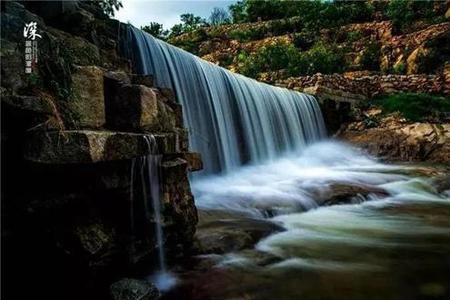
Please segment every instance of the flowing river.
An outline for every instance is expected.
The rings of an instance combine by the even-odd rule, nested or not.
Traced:
[[[439,178],[449,171],[426,167],[383,165],[345,145],[333,142],[322,142],[308,147],[297,156],[286,157],[266,164],[246,167],[230,175],[205,178],[194,182],[193,186],[200,213],[200,224],[197,237],[217,254],[198,255],[180,271],[181,284],[166,299],[448,299],[450,295],[450,190],[448,178],[445,185]],[[342,192],[343,187],[364,187],[346,203],[318,207],[320,200]]]
[[[122,42],[123,52],[133,61],[135,72],[154,75],[157,86],[173,89],[183,109],[184,123],[189,131],[191,148],[201,153],[205,167],[201,174],[193,177],[191,182],[200,218],[193,255],[185,261],[171,262],[170,272],[177,277],[177,285],[163,295],[165,299],[257,300],[300,299],[450,299],[450,189],[448,169],[408,165],[385,165],[337,141],[326,141],[326,132],[318,104],[312,96],[263,84],[214,65],[129,26]]]

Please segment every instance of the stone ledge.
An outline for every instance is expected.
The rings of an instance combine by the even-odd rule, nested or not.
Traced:
[[[32,133],[28,137],[27,146],[24,153],[25,159],[35,162],[49,164],[60,164],[93,163],[105,161],[124,160],[149,154],[149,150],[145,141],[145,134],[128,133],[104,131],[77,130],[71,130],[67,131],[52,131],[47,132],[41,131]],[[155,136],[159,148],[162,153],[168,150],[176,150],[176,145],[172,145],[176,140],[168,135],[160,134]]]

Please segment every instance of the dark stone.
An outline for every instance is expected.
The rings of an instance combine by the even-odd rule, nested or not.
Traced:
[[[107,98],[108,113],[112,113],[108,118],[108,126],[116,130],[129,131],[173,131],[176,123],[176,118],[172,109],[160,101],[160,95],[157,89],[147,87],[143,85],[125,84],[120,87],[117,97]]]
[[[95,163],[96,162],[128,159],[149,154],[150,150],[147,146],[143,134],[126,133],[122,133],[103,131],[58,131],[48,132],[36,131],[28,135],[28,142],[25,151],[25,159],[40,163],[53,164]]]
[[[342,182],[334,182],[329,184],[324,191],[315,191],[316,197],[315,195],[316,202],[320,205],[330,205],[339,204],[352,203],[359,197],[366,197],[370,194],[376,195],[377,197],[382,198],[387,197],[389,194],[385,189],[375,186],[364,184],[359,184]]]
[[[131,82],[134,84],[142,85],[152,88],[150,87],[154,87],[154,79],[152,75],[146,75],[136,74],[132,74],[131,78]]]
[[[151,283],[147,281],[127,278],[125,278],[112,284],[110,288],[111,295],[114,300],[154,300],[159,298],[160,294],[156,287]]]
[[[40,97],[34,96],[23,96],[14,95],[2,97],[2,102],[14,109],[21,111],[29,112],[33,113],[46,115],[50,115],[54,114],[54,109],[50,103],[44,99]]]

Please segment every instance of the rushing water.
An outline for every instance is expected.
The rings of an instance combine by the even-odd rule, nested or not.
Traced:
[[[176,284],[176,279],[167,269],[164,250],[163,223],[161,207],[160,164],[162,156],[158,151],[156,140],[152,134],[144,137],[147,145],[149,154],[145,156],[133,159],[131,163],[130,206],[130,221],[131,237],[135,235],[134,228],[136,204],[135,189],[134,183],[137,170],[141,181],[143,206],[146,222],[153,221],[158,257],[158,270],[149,276],[150,280],[162,291],[168,290]],[[151,214],[154,216],[152,221]],[[137,165],[138,170],[135,169]]]
[[[412,166],[397,166],[381,164],[346,145],[334,142],[323,142],[307,147],[300,155],[287,157],[261,165],[246,167],[232,174],[206,178],[192,183],[201,217],[198,232],[200,243],[224,243],[230,246],[223,254],[216,244],[211,254],[198,256],[196,262],[188,265],[186,273],[180,275],[183,284],[170,294],[167,299],[206,299],[450,299],[450,186],[447,182],[447,190],[439,190],[431,178],[420,176],[425,169]],[[361,186],[376,192],[364,196],[358,195],[346,200],[348,204],[318,207],[319,198],[334,193],[336,186]],[[240,244],[261,229],[261,222],[278,225],[279,229],[267,225],[267,233],[244,244]],[[379,195],[381,189],[386,192]]]
[[[234,73],[203,60],[187,52],[161,41],[142,31],[130,26],[127,33],[125,53],[133,60],[135,72],[154,75],[157,86],[173,89],[183,109],[184,120],[190,134],[190,144],[192,149],[201,153],[204,164],[204,173],[213,173],[232,170],[245,163],[253,163],[275,158],[283,154],[296,151],[304,146],[325,136],[324,123],[316,100],[311,96],[264,84]]]
[[[166,299],[359,299],[450,299],[450,187],[443,188],[423,168],[382,164],[350,147],[336,142],[318,142],[325,134],[322,116],[314,98],[307,95],[269,86],[230,72],[156,39],[130,26],[124,44],[124,51],[133,61],[136,72],[154,75],[157,86],[172,88],[183,107],[185,125],[189,128],[191,147],[202,154],[206,169],[206,176],[196,178],[192,185],[200,217],[196,246],[201,255],[189,258],[188,262],[176,268],[179,284],[164,295]],[[433,170],[433,176],[445,172]],[[162,231],[155,235],[162,237]],[[158,210],[158,202],[153,207]]]

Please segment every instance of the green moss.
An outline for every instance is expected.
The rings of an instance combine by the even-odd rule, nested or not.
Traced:
[[[405,93],[400,93],[377,98],[373,101],[375,105],[380,105],[385,113],[391,113],[397,112],[410,121],[434,120],[449,117],[450,111],[450,97],[440,97],[427,94]]]

